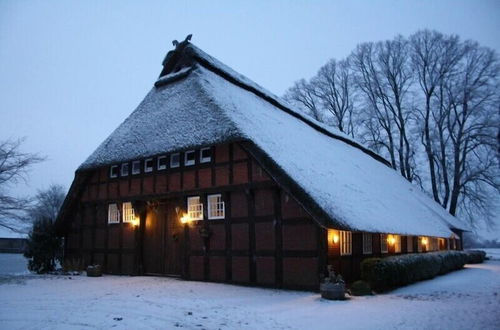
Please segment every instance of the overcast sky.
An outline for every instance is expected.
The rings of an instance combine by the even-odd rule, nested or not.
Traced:
[[[328,59],[345,57],[360,42],[388,39],[398,34],[407,36],[417,30],[427,28],[460,35],[463,39],[475,39],[485,46],[500,50],[500,1],[254,1],[43,1],[0,1],[0,140],[27,137],[22,149],[28,152],[39,152],[48,160],[32,169],[29,186],[14,188],[18,194],[30,194],[55,182],[69,187],[77,167],[135,108],[152,86],[161,70],[161,63],[173,39],[182,39],[189,33],[193,34],[192,42],[207,52],[276,94],[281,95],[295,80],[311,77]]]

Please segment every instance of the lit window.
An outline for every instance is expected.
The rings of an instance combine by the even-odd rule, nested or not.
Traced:
[[[140,161],[133,161],[132,166],[132,174],[134,175],[139,174],[141,170],[140,169],[141,165],[140,167]]]
[[[407,252],[413,252],[413,237],[411,236],[407,236]]]
[[[211,149],[209,146],[208,148],[204,148],[200,150],[200,163],[207,163],[211,161],[211,153],[212,155]]]
[[[395,253],[401,253],[401,236],[399,235],[394,235],[393,234],[394,238]]]
[[[388,244],[387,240],[388,238],[387,234],[380,234],[380,241],[381,249],[381,253],[388,253]]]
[[[119,210],[117,204],[109,204],[108,207],[108,224],[120,223],[120,215]]]
[[[123,212],[123,222],[125,223],[129,222],[134,222],[135,220],[135,212],[131,202],[127,202],[123,203],[123,209],[122,214]]]
[[[194,196],[196,197],[188,197],[187,201],[188,203],[188,214],[190,219],[193,220],[202,220],[203,218],[203,205],[200,201],[200,197],[198,196]]]
[[[224,219],[225,215],[225,206],[223,201],[222,200],[221,194],[218,194],[214,195],[209,195],[208,198],[208,219]]]
[[[121,176],[128,176],[129,172],[129,164],[127,163],[125,163],[121,165]]]
[[[195,164],[195,151],[186,151],[184,155],[184,165],[186,166],[190,166]]]
[[[118,165],[114,165],[110,167],[110,178],[114,178],[118,177]]]
[[[150,159],[146,159],[144,163],[144,171],[145,173],[152,172],[153,170],[153,160],[151,157]]]
[[[167,168],[167,157],[165,156],[159,156],[157,162],[157,169],[159,170],[163,170]]]
[[[340,231],[340,254],[343,255],[351,255],[352,253],[352,233],[348,231]]]
[[[417,246],[417,250],[418,252],[422,252],[423,248],[423,242],[427,240],[426,239],[425,237],[418,237]]]
[[[371,254],[372,252],[372,234],[370,233],[363,233],[363,254]]]
[[[176,168],[180,166],[180,155],[179,153],[175,153],[170,156],[170,167],[172,168]]]

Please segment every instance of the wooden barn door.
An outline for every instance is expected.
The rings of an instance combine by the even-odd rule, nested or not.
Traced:
[[[148,210],[145,225],[143,247],[143,254],[144,272],[147,274],[164,274],[164,250],[165,213],[164,208],[160,206],[155,210]]]
[[[182,271],[183,249],[183,241],[184,237],[183,232],[183,226],[179,220],[179,216],[176,211],[176,207],[182,209],[180,200],[168,200],[166,207],[166,226],[164,263],[165,267],[164,274],[169,275],[180,276]]]

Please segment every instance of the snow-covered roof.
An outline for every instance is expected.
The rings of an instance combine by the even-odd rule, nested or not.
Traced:
[[[363,231],[448,237],[452,234],[447,224],[457,224],[456,220],[418,188],[410,184],[395,171],[387,166],[382,159],[342,133],[306,118],[264,89],[203,52],[190,43],[182,51],[192,59],[188,69],[183,68],[160,78],[138,107],[97,149],[80,167],[81,170],[198,146],[215,144],[228,141],[247,140],[252,142],[307,194],[331,221],[334,226]]]

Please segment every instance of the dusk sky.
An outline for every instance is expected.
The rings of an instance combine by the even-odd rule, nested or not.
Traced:
[[[231,1],[0,1],[0,140],[27,137],[22,151],[36,152],[47,157],[46,161],[32,168],[28,186],[15,187],[17,194],[30,195],[52,183],[57,183],[69,188],[76,169],[105,138],[131,113],[153,85],[161,70],[161,63],[167,51],[172,50],[172,39],[182,40],[188,34],[193,33],[192,43],[279,96],[298,79],[311,77],[328,59],[346,57],[359,42],[389,39],[398,34],[407,36],[423,28],[435,29],[446,34],[458,34],[464,39],[475,39],[482,45],[500,50],[500,1]]]

